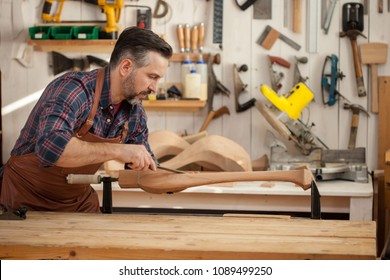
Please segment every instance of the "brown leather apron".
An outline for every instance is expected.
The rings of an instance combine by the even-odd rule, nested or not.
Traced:
[[[0,202],[8,207],[17,208],[24,206],[31,210],[42,211],[86,212],[99,212],[99,203],[97,194],[91,186],[82,184],[72,185],[67,183],[66,178],[68,174],[94,174],[100,167],[102,163],[72,168],[63,168],[55,166],[49,167],[40,167],[38,158],[34,153],[11,157],[5,165]],[[125,124],[122,136],[108,139],[102,138],[92,134],[89,131],[93,124],[94,117],[98,107],[104,80],[104,67],[98,72],[94,97],[93,106],[86,122],[73,136],[87,142],[100,142],[123,143],[127,133],[127,124]]]

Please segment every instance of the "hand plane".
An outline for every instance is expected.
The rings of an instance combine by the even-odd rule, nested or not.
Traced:
[[[285,77],[283,72],[278,72],[274,69],[274,65],[276,64],[283,67],[288,68],[290,68],[291,64],[286,60],[280,57],[268,55],[269,61],[269,69],[271,81],[271,86],[274,91],[277,92],[282,88],[281,80]]]

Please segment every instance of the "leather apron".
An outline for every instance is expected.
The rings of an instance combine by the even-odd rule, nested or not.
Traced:
[[[42,211],[85,212],[99,212],[99,200],[96,192],[90,185],[78,184],[68,184],[66,178],[68,174],[95,174],[102,164],[102,163],[72,168],[63,168],[55,166],[49,167],[43,167],[39,166],[39,159],[35,154],[32,153],[19,156],[11,156],[4,168],[4,174],[2,182],[1,203],[12,208],[18,208],[24,206],[29,210]],[[92,109],[85,124],[73,135],[81,140],[88,142],[100,142],[123,143],[127,134],[128,127],[126,122],[122,135],[115,138],[102,138],[92,134],[89,131],[93,124],[94,117],[98,107],[104,80],[104,67],[98,72]]]

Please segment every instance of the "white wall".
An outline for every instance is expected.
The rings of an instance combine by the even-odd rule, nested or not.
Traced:
[[[215,95],[213,106],[215,110],[226,104],[231,114],[212,121],[208,130],[209,134],[219,134],[236,141],[255,159],[269,152],[266,142],[267,131],[274,131],[255,108],[239,113],[235,112],[233,73],[233,64],[240,66],[244,64],[248,65],[249,71],[239,73],[242,80],[247,86],[248,93],[241,94],[240,99],[242,103],[252,98],[263,99],[259,90],[259,84],[270,84],[267,55],[279,56],[289,61],[293,65],[295,56],[308,56],[309,62],[299,66],[303,76],[309,76],[307,83],[315,94],[315,101],[310,104],[310,121],[316,123],[312,131],[332,149],[347,149],[352,113],[342,108],[343,102],[338,102],[335,106],[327,107],[322,104],[321,81],[322,66],[327,55],[336,54],[340,61],[339,68],[347,76],[339,84],[339,91],[353,103],[369,108],[370,98],[359,98],[357,94],[350,42],[348,38],[340,38],[342,4],[352,1],[338,1],[328,36],[323,34],[322,30],[318,30],[318,53],[308,53],[306,46],[306,6],[308,1],[303,1],[302,34],[293,33],[291,22],[288,28],[283,27],[283,1],[273,1],[272,20],[254,20],[252,7],[245,11],[241,11],[233,0],[224,0],[223,51],[217,45],[212,43],[213,27],[213,1],[199,0],[165,0],[171,7],[167,19],[153,19],[152,29],[159,34],[164,34],[176,53],[179,51],[176,36],[176,26],[180,23],[196,24],[204,21],[206,25],[206,41],[205,52],[221,53],[222,65],[213,65],[217,77],[231,92],[230,98],[220,94]],[[40,20],[43,0],[0,0],[0,65],[2,73],[2,104],[3,108],[43,88],[53,77],[48,66],[49,54],[40,52],[33,52],[33,67],[29,68],[23,66],[14,58],[18,49],[28,38],[27,28]],[[202,124],[207,114],[207,107],[198,113],[174,112],[148,112],[150,131],[165,129],[171,130],[180,134],[197,132]],[[382,15],[377,13],[376,1],[370,1],[369,14],[365,16],[365,28],[363,32],[369,39],[358,37],[358,43],[379,41],[388,43],[390,36],[389,31],[390,15],[387,11],[387,1]],[[3,161],[6,161],[18,135],[34,103],[34,102],[9,113],[3,113]],[[377,162],[377,115],[371,113],[369,118],[361,114],[358,132],[357,147],[367,147],[367,162],[370,170],[375,169]],[[65,4],[61,20],[84,20],[105,19],[98,9],[86,4],[71,1]],[[297,52],[279,39],[271,50],[267,50],[255,43],[268,24],[295,41],[303,47]],[[135,8],[125,8],[120,21],[123,26],[135,24]],[[179,64],[172,64],[164,80],[177,82],[179,78]],[[286,73],[286,78],[282,81],[285,92],[292,87],[293,66]],[[147,5],[154,9],[156,1],[152,0],[125,1],[130,4]],[[390,70],[388,64],[378,67],[379,75],[389,75]],[[370,96],[367,66],[363,65],[364,79],[367,91]],[[64,53],[70,57],[79,57],[87,54],[77,53]],[[103,58],[109,58],[109,54],[94,54]],[[303,117],[306,122],[309,112],[305,110]],[[22,17],[16,15],[15,11],[22,11]],[[278,133],[272,132],[279,138]],[[318,25],[320,20],[318,13]]]

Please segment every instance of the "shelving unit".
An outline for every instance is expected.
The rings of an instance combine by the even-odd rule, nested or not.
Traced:
[[[153,111],[171,111],[192,112],[196,112],[202,109],[206,105],[206,101],[198,100],[143,100],[142,102],[144,107],[148,112],[148,110]]]
[[[49,52],[53,51],[60,52],[77,52],[100,53],[111,53],[117,40],[101,40],[103,39],[95,40],[53,40],[55,39],[47,40],[28,40],[28,44],[34,46],[35,51]],[[180,62],[184,61],[186,55],[189,55],[190,59],[194,62],[198,61],[199,54],[195,53],[174,53],[170,61],[175,62]],[[218,54],[216,55],[210,55],[211,59],[213,60],[215,64],[220,64],[220,55]],[[209,53],[204,53],[202,54],[204,62],[207,62],[209,58]]]
[[[28,40],[28,44],[33,46],[36,51],[47,52],[55,51],[58,52],[75,52],[98,53],[111,53],[114,47],[116,40],[55,40],[32,40]],[[154,101],[144,100],[143,104],[146,110],[157,111],[170,111],[193,112],[197,112],[206,106],[207,101],[195,100],[156,100]],[[196,62],[200,55],[196,53],[174,53],[169,61],[179,63],[183,61],[187,55],[190,57],[191,61]],[[213,55],[206,53],[202,53],[203,59],[207,63],[209,59],[209,56],[215,64],[220,64],[220,54]]]

